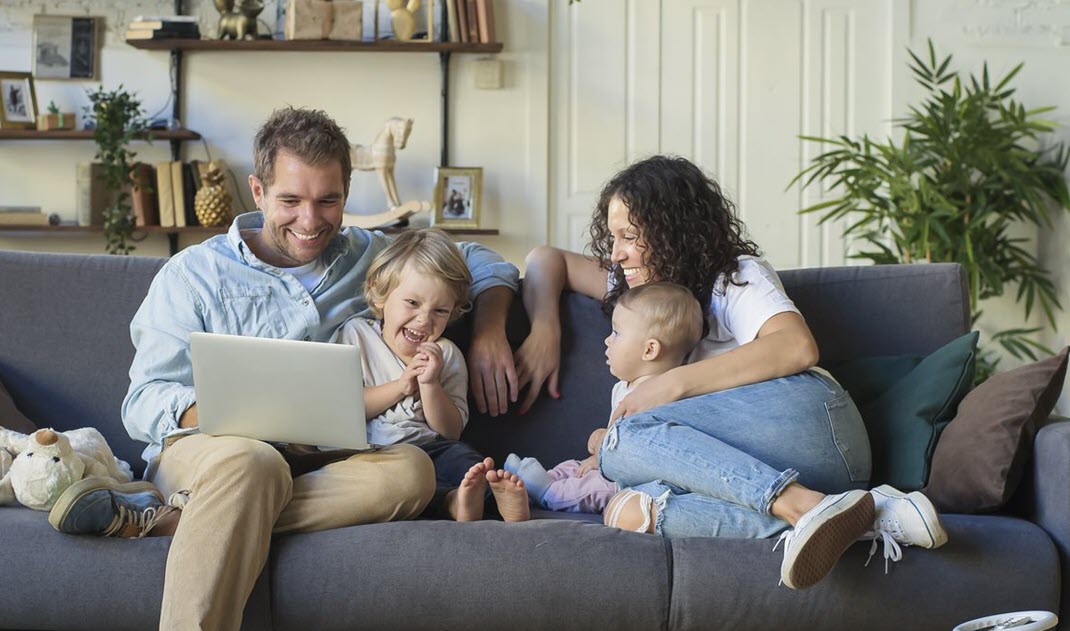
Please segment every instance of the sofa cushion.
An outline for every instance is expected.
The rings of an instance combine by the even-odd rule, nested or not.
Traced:
[[[942,512],[971,513],[996,510],[1005,505],[1020,483],[1036,432],[1047,419],[1060,395],[1066,375],[1069,346],[1055,356],[995,375],[968,394],[959,405],[958,412],[943,434],[935,451],[930,480],[924,492]]]
[[[18,410],[8,391],[0,381],[0,427],[27,434],[33,433],[37,428],[35,424]]]
[[[974,374],[977,333],[971,332],[952,341],[923,359],[911,370],[884,392],[859,408],[871,442],[873,469],[871,481],[874,485],[887,483],[905,491],[921,489],[928,478],[930,462],[940,433],[954,415],[958,404],[971,385]]]
[[[1022,610],[1059,610],[1060,561],[1050,538],[1041,528],[1027,521],[1008,517],[947,515],[943,517],[950,541],[938,550],[904,547],[902,561],[892,564],[886,576],[880,553],[865,567],[869,542],[859,542],[848,549],[830,575],[809,590],[795,591],[777,585],[782,554],[772,551],[773,541],[733,539],[680,539],[672,541],[672,600],[670,628],[684,630],[820,629],[824,631],[900,631],[904,629],[950,629],[961,622],[992,613]]]
[[[420,521],[359,526],[276,538],[271,562],[274,628],[301,631],[343,629],[413,630],[426,629],[661,629],[668,617],[669,589],[668,543],[660,537],[632,533],[572,520],[537,521],[515,524],[484,522],[462,524],[442,521]]]

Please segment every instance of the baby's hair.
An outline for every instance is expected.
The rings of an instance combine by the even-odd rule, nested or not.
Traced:
[[[654,282],[643,284],[628,290],[618,299],[618,305],[638,313],[646,320],[648,328],[646,336],[659,340],[670,357],[676,357],[681,364],[702,338],[704,322],[701,306],[690,290],[678,284],[669,282]]]
[[[451,322],[469,309],[467,298],[472,278],[462,253],[450,237],[440,230],[429,228],[403,232],[386,248],[376,256],[371,265],[364,284],[365,297],[369,307],[376,318],[383,318],[382,310],[376,305],[384,303],[389,295],[400,284],[400,276],[406,265],[411,264],[419,271],[443,281],[453,294],[457,305],[451,314]]]

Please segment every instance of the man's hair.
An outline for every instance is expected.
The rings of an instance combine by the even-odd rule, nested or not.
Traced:
[[[315,166],[336,162],[340,165],[345,194],[348,196],[352,166],[349,143],[342,128],[321,110],[288,107],[283,109],[275,110],[258,131],[254,140],[254,174],[267,189],[274,181],[276,160],[280,149],[292,153],[304,163]]]
[[[365,281],[365,299],[376,318],[383,318],[382,310],[375,303],[384,303],[389,295],[399,284],[402,271],[409,263],[418,271],[442,281],[454,295],[456,306],[451,314],[451,322],[469,309],[467,298],[472,278],[462,253],[450,237],[440,230],[429,228],[403,232],[386,248],[376,256],[371,265]]]
[[[647,322],[647,337],[657,339],[671,358],[675,357],[680,364],[702,338],[704,321],[701,305],[689,290],[681,285],[669,282],[651,282],[629,289],[620,297],[617,304],[639,314]]]

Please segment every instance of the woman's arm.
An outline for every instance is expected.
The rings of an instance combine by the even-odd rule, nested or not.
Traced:
[[[520,413],[525,413],[535,400],[545,383],[551,396],[559,398],[558,373],[560,365],[560,297],[565,288],[601,300],[606,292],[607,274],[595,260],[575,253],[548,246],[538,246],[528,255],[522,289],[523,302],[531,323],[531,332],[516,353],[515,360],[520,386],[531,385],[520,409]]]
[[[695,363],[678,367],[652,378],[636,387],[613,411],[612,420],[635,414],[680,399],[719,391],[798,373],[816,365],[819,356],[817,345],[804,319],[796,312],[782,312],[768,319],[760,329],[757,338],[730,351]]]

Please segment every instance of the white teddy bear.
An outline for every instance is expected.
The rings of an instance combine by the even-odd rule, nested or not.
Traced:
[[[99,431],[93,428],[84,428],[58,433],[50,429],[42,429],[28,435],[0,427],[0,506],[16,501],[34,510],[49,511],[66,488],[85,477],[96,476],[110,477],[122,483],[131,482],[132,476],[129,465],[115,456]]]

